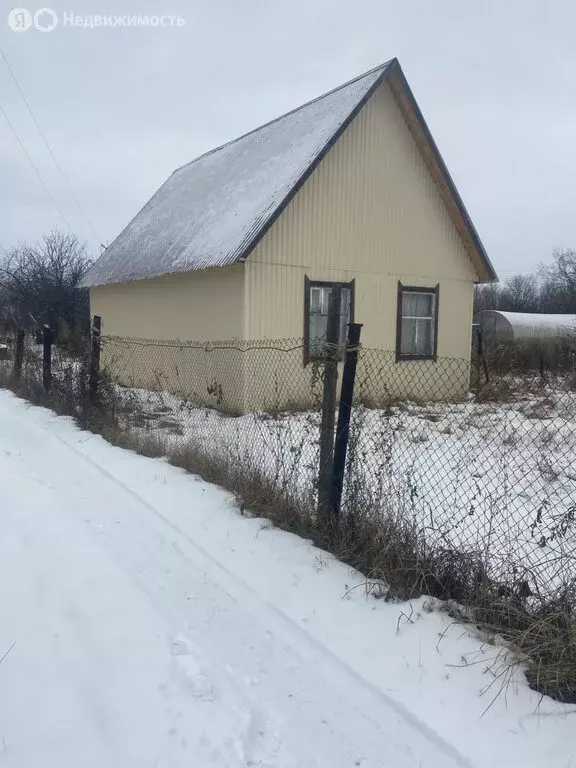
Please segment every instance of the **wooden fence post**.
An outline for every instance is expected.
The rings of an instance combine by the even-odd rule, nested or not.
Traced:
[[[362,324],[356,323],[350,323],[349,325],[345,364],[343,373],[341,391],[332,473],[331,497],[330,502],[331,513],[334,520],[338,520],[340,513],[349,436],[349,429],[352,407],[358,354]]]
[[[330,514],[331,475],[332,471],[337,388],[339,347],[339,338],[341,295],[341,284],[335,284],[329,296],[324,373],[323,396],[320,435],[320,448],[318,490],[318,513],[328,519]]]
[[[98,397],[98,388],[100,368],[101,334],[101,316],[95,315],[93,319],[91,342],[91,350],[89,376],[89,398],[91,403],[96,404]]]
[[[25,332],[21,329],[17,331],[13,367],[13,377],[15,381],[19,381],[21,378],[23,363],[24,350]]]
[[[43,386],[46,393],[50,392],[52,384],[52,336],[53,338],[52,329],[47,325],[43,325]]]

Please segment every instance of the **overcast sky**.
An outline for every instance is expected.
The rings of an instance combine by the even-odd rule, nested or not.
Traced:
[[[175,168],[203,152],[266,121],[397,55],[499,276],[529,271],[551,257],[552,249],[576,246],[576,5],[571,0],[543,3],[532,0],[286,0],[79,0],[45,0],[61,19],[50,33],[11,31],[6,19],[14,4],[0,0],[0,45],[14,71],[38,121],[98,238],[93,234],[57,170],[1,57],[0,62],[0,103],[70,226],[97,256],[100,242],[109,243]],[[0,245],[6,247],[23,240],[34,240],[50,228],[67,228],[0,111]],[[62,25],[64,14],[175,14],[185,19],[185,26],[160,28],[81,28]],[[32,14],[42,6],[26,4]]]

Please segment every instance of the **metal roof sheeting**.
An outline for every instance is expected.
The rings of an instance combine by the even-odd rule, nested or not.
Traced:
[[[104,252],[83,281],[83,286],[94,286],[230,265],[246,255],[308,172],[316,163],[377,85],[389,66],[389,62],[263,126],[198,158],[174,172],[131,222]]]

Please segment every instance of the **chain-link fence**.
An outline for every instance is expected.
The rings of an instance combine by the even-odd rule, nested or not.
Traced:
[[[472,591],[477,580],[493,579],[505,590],[521,599],[557,597],[574,588],[576,576],[576,395],[574,374],[543,374],[538,370],[491,371],[488,381],[462,360],[439,360],[428,363],[396,363],[393,354],[364,348],[359,356],[357,388],[358,402],[353,415],[347,489],[351,507],[360,496],[364,508],[382,510],[413,525],[413,534],[425,540],[427,547],[451,562],[459,552],[466,555],[464,562],[473,564],[466,587]],[[463,394],[460,381],[470,371],[474,387]],[[364,396],[364,390],[382,392],[380,403]],[[410,398],[397,397],[395,391],[411,391]]]
[[[363,348],[359,352],[342,513],[390,516],[410,523],[416,536],[444,552],[465,552],[482,562],[483,573],[526,596],[555,593],[576,576],[576,370],[547,371],[489,364],[487,382],[484,367],[460,358],[397,362],[393,352]],[[104,383],[115,391],[113,413],[124,429],[174,446],[192,442],[216,457],[235,454],[239,462],[255,466],[272,479],[282,478],[283,491],[314,499],[317,487],[324,366],[321,360],[304,364],[308,356],[301,340],[192,343],[101,337],[101,369]],[[88,356],[54,347],[51,367],[52,397],[87,398]],[[42,390],[42,345],[29,342],[25,351],[22,376]]]
[[[467,360],[442,358],[429,361],[397,362],[393,352],[362,348],[359,355],[343,505],[343,513],[396,517],[412,526],[412,534],[435,550],[446,553],[465,552],[480,568],[470,578],[492,578],[523,597],[556,593],[574,580],[576,548],[576,378],[568,372],[545,375],[539,370],[494,370],[487,382]],[[110,379],[121,384],[125,425],[172,442],[193,440],[216,456],[233,451],[241,461],[257,466],[271,478],[283,478],[282,486],[314,498],[318,473],[323,366],[320,362],[306,364],[302,340],[192,344],[104,338],[102,344],[102,364]]]
[[[381,578],[397,596],[409,596],[424,592],[483,609],[483,617],[501,630],[506,623],[525,631],[530,617],[542,617],[551,605],[561,612],[563,625],[553,630],[561,634],[572,624],[576,593],[576,368],[565,362],[559,371],[510,362],[491,367],[489,360],[438,359],[397,362],[394,352],[363,348],[359,351],[339,528],[327,532],[318,525],[317,510],[324,362],[298,339],[250,342],[189,343],[101,337],[99,402],[96,406],[117,431],[117,441],[150,455],[167,455],[180,464],[236,491],[242,504],[293,530],[304,531],[376,580]],[[52,357],[51,399],[89,402],[89,357],[60,350]],[[42,347],[27,345],[21,379],[42,385]],[[343,365],[339,362],[339,392]]]
[[[126,387],[169,392],[179,396],[191,406],[211,407],[230,414],[260,411],[303,410],[316,407],[320,404],[321,390],[319,378],[322,369],[319,363],[304,366],[304,348],[302,339],[206,342],[156,341],[104,336],[102,340],[101,366],[110,378]]]

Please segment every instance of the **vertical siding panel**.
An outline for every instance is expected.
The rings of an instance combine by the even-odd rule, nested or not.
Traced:
[[[199,341],[214,340],[229,340],[242,337],[244,321],[245,271],[244,263],[232,266],[95,287],[90,289],[91,312],[103,316],[103,334],[137,338]]]
[[[245,328],[246,287],[244,263],[232,266],[90,288],[91,312],[102,317],[104,335],[159,340],[206,341],[226,341],[242,338]],[[181,394],[206,396],[207,386],[214,380],[222,385],[226,405],[232,409],[242,408],[244,389],[244,370],[242,360],[236,353],[228,351],[207,356],[192,350],[180,353],[177,346],[170,349],[154,346],[137,349],[116,346],[111,342],[103,348],[103,358],[126,385],[157,388],[160,380],[169,391]]]
[[[356,279],[356,318],[365,324],[364,337],[365,343],[392,349],[395,343],[396,289],[398,279],[408,284],[441,284],[441,304],[438,354],[462,357],[469,356],[469,322],[475,274],[466,251],[417,146],[387,85],[380,87],[289,204],[246,262],[249,299],[246,303],[248,317],[246,327],[251,338],[302,336],[304,278],[335,280]],[[450,322],[450,307],[457,313],[458,322]]]

